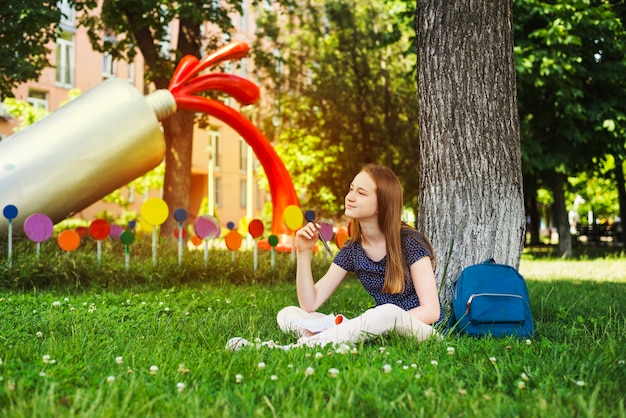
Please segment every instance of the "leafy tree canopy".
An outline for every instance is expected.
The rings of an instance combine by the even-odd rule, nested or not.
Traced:
[[[39,78],[43,69],[49,66],[48,55],[50,51],[48,44],[56,39],[57,30],[62,14],[55,1],[39,0],[3,0],[0,7],[0,97],[12,97],[12,92],[19,84]]]

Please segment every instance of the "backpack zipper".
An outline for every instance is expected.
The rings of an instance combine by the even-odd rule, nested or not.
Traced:
[[[494,293],[481,293],[477,294],[471,294],[467,301],[465,315],[469,315],[471,304],[474,298],[478,296],[496,296],[513,297],[522,299],[524,298],[520,295],[516,294]]]

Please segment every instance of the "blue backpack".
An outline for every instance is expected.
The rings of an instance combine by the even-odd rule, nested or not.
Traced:
[[[486,336],[501,337],[508,336],[529,337],[534,334],[533,320],[527,288],[524,278],[512,267],[508,265],[498,264],[491,258],[482,263],[466,267],[456,281],[452,283],[452,315],[449,322],[449,329],[456,332],[465,333],[472,336]]]

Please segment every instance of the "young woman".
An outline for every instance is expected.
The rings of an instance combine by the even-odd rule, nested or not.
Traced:
[[[314,281],[311,268],[312,250],[318,239],[318,225],[309,223],[296,232],[297,257],[296,286],[299,307],[292,306],[282,309],[277,316],[279,327],[286,332],[295,332],[301,337],[295,346],[321,346],[349,342],[354,343],[390,332],[422,341],[434,335],[438,335],[432,325],[444,318],[440,304],[433,270],[434,256],[432,246],[420,232],[401,222],[401,214],[403,207],[402,189],[399,179],[389,168],[378,165],[367,165],[354,178],[345,197],[345,215],[351,219],[350,239],[340,250],[326,273],[318,281]],[[313,334],[299,324],[303,320],[318,318],[326,315],[316,311],[335,291],[349,272],[354,272],[364,287],[375,300],[376,306],[357,317],[345,320],[335,327]],[[235,349],[250,343],[241,339],[234,339],[229,342],[229,348]]]

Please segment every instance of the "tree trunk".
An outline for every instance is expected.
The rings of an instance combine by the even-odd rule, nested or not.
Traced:
[[[572,236],[570,230],[568,215],[565,204],[564,191],[564,175],[560,173],[554,173],[551,179],[551,187],[554,197],[553,210],[554,222],[557,228],[559,239],[559,256],[571,257],[573,255],[572,240]]]
[[[617,235],[614,236],[615,243],[623,243],[626,247],[626,224],[625,226],[626,218],[626,189],[624,172],[623,167],[625,161],[614,154],[615,164],[615,174],[618,193],[620,220],[621,231],[617,231]]]
[[[519,130],[513,50],[511,0],[482,1],[476,0],[418,1],[415,21],[418,53],[418,84],[420,167],[420,179],[418,227],[431,239],[438,259],[436,275],[444,302],[449,299],[451,281],[455,280],[463,268],[492,257],[498,262],[518,267],[524,241],[525,223]]]
[[[525,186],[524,193],[526,200],[526,210],[529,221],[527,224],[528,231],[530,236],[529,243],[530,246],[536,246],[540,244],[540,214],[538,209],[537,194],[537,179],[533,176],[524,177],[524,182]]]
[[[177,111],[173,116],[163,121],[164,134],[166,142],[165,169],[163,199],[168,205],[170,215],[167,220],[161,227],[160,236],[172,241],[174,237],[173,233],[178,223],[173,217],[173,212],[180,208],[189,210],[191,185],[191,175],[193,140],[194,112]]]

